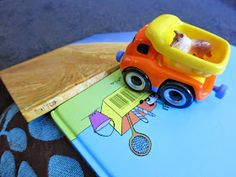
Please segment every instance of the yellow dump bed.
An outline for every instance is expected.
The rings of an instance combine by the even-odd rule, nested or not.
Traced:
[[[160,52],[164,57],[164,63],[169,66],[183,72],[198,76],[205,77],[213,75],[221,74],[224,70],[227,65],[230,52],[230,47],[229,43],[225,40],[211,33],[199,28],[189,24],[182,22],[178,17],[169,14],[165,14],[158,17],[151,22],[148,26],[145,33],[148,38],[151,42],[156,51]],[[170,46],[171,43],[175,35],[174,30],[177,30],[185,34],[192,39],[206,40],[212,44],[212,57],[202,59],[192,55],[192,54],[185,53],[180,50]]]

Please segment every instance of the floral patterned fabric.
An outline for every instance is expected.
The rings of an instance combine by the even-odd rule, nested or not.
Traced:
[[[76,176],[80,177],[87,176],[96,176],[92,169],[87,164],[83,158],[73,148],[70,143],[63,134],[57,127],[52,120],[49,115],[44,115],[29,123],[24,120],[21,114],[1,82],[0,85],[0,177],[42,177],[46,176],[53,177],[65,177]]]

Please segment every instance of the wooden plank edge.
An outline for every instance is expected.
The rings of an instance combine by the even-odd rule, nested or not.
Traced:
[[[29,109],[25,109],[21,110],[22,115],[24,116],[27,122],[29,122],[38,117],[54,109],[61,104],[80,93],[86,89],[110,74],[119,68],[119,64],[117,62],[117,65],[107,71],[101,73],[87,80],[86,81],[75,86],[70,88],[64,92],[52,98],[46,102],[35,107],[33,107]]]

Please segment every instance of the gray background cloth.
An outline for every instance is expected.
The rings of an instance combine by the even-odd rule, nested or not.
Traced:
[[[236,45],[236,0],[174,0],[168,1],[162,0],[134,0],[130,1],[124,0],[0,0],[0,69],[3,69],[54,49],[63,46],[72,42],[89,36],[93,34],[112,32],[137,31],[140,27],[149,22],[157,16],[164,13],[171,13],[179,16],[182,20],[210,31],[227,39],[232,44]]]

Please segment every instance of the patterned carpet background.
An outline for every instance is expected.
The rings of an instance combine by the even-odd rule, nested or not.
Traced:
[[[0,69],[2,69],[54,49],[65,45],[94,34],[113,32],[136,31],[145,24],[148,23],[157,16],[164,13],[171,13],[176,15],[185,21],[208,30],[225,38],[232,44],[236,45],[236,30],[235,26],[236,22],[236,0],[172,0],[168,1],[164,0],[150,0],[146,1],[140,0],[134,0],[130,1],[124,0],[58,0],[0,0]]]
[[[73,177],[96,176],[94,172],[74,149],[66,138],[53,122],[49,115],[42,116],[28,124],[23,118],[16,105],[12,101],[4,87],[2,87],[0,107],[1,114],[0,117],[0,177],[35,177],[37,176],[42,177],[46,176],[53,177]]]

